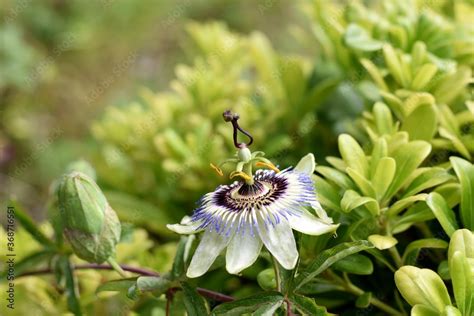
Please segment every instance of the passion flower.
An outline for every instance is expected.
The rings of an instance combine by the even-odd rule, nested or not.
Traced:
[[[241,129],[237,122],[239,117],[227,111],[224,115],[225,120],[232,122],[234,129],[234,144],[238,149],[236,157],[223,163],[234,162],[237,169],[230,174],[231,178],[239,176],[241,180],[228,185],[221,185],[211,192],[204,195],[191,217],[186,217],[180,224],[168,225],[169,229],[181,234],[191,234],[204,231],[204,235],[193,256],[186,275],[191,278],[203,275],[209,268],[221,252],[227,247],[226,258],[226,268],[229,273],[236,274],[253,264],[257,260],[263,244],[285,269],[293,269],[297,263],[298,255],[293,229],[309,235],[319,235],[335,231],[338,226],[332,222],[317,200],[314,185],[311,176],[314,171],[315,163],[313,154],[306,155],[296,166],[280,171],[259,152],[251,153],[248,147],[253,140],[249,133]],[[237,131],[240,131],[249,137],[250,141],[246,144],[237,142]],[[252,175],[253,166],[270,168],[268,170],[259,169]],[[221,175],[221,168],[211,165]]]

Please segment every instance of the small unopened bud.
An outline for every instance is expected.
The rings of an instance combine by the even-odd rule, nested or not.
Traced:
[[[115,254],[115,247],[120,238],[121,230],[121,226],[115,211],[111,208],[102,192],[95,182],[88,176],[83,173],[75,171],[64,176],[58,188],[58,196],[59,214],[62,218],[64,229],[64,234],[71,245],[75,254],[79,257],[89,262],[102,263]]]

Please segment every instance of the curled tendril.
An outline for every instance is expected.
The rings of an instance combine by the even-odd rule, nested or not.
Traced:
[[[250,146],[253,142],[253,137],[246,131],[241,128],[238,123],[239,115],[235,113],[233,113],[229,110],[228,110],[223,113],[223,117],[226,122],[231,122],[233,126],[233,136],[234,146],[237,148],[244,148]],[[240,143],[239,144],[237,134],[238,136],[238,130],[249,138],[249,142],[247,143]]]

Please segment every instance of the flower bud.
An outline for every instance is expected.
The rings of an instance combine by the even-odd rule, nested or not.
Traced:
[[[121,226],[117,216],[113,209],[111,208],[102,192],[95,182],[88,176],[80,172],[75,171],[64,176],[58,188],[58,195],[59,213],[62,218],[64,229],[64,234],[70,243],[75,254],[79,257],[89,262],[101,263],[115,254],[115,247],[120,238],[121,230]]]

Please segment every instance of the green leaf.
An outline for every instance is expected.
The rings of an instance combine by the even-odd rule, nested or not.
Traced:
[[[397,168],[395,176],[384,197],[386,199],[391,198],[403,185],[412,173],[423,161],[427,157],[431,150],[431,146],[429,143],[422,141],[415,141],[400,145],[393,153],[392,156],[395,159]]]
[[[419,253],[422,248],[426,248],[445,249],[448,247],[448,243],[444,240],[433,238],[428,238],[424,239],[421,239],[411,242],[406,248],[404,253],[402,257],[402,261],[404,264],[411,265],[415,264]]]
[[[114,280],[106,282],[98,286],[95,292],[98,293],[107,291],[118,292],[122,292],[126,293],[130,287],[131,287],[136,284],[136,278],[130,278],[126,279]]]
[[[292,286],[292,282],[294,277],[295,270],[288,270],[284,268],[275,260],[274,264],[278,265],[278,269],[277,269],[280,282],[280,288],[279,290],[281,293],[286,295],[288,293]]]
[[[340,207],[340,202],[341,198],[340,197],[337,189],[332,185],[322,178],[314,175],[313,177],[315,184],[316,189],[317,187],[317,194],[319,202],[325,207],[337,211],[342,211]]]
[[[453,255],[449,259],[449,264],[451,277],[454,291],[454,295],[457,305],[459,309],[462,313],[462,315],[471,315],[474,310],[474,276],[471,271],[471,268],[465,255],[465,254],[460,251],[455,251]]]
[[[81,309],[78,297],[78,292],[76,280],[74,275],[72,266],[67,256],[61,256],[59,260],[59,266],[61,273],[64,277],[65,281],[65,294],[69,311],[76,315],[82,315]]]
[[[372,78],[372,79],[377,85],[380,89],[384,91],[388,91],[389,90],[383,78],[383,76],[378,68],[371,60],[364,58],[360,60],[360,62],[367,71]]]
[[[420,304],[414,305],[411,311],[411,316],[439,316],[440,314],[437,310],[428,306]]]
[[[350,189],[354,190],[356,187],[353,182],[345,173],[333,168],[325,166],[318,166],[315,171],[322,175],[327,179],[331,181],[338,186],[342,188],[347,190]]]
[[[381,263],[382,263],[390,270],[394,273],[396,270],[396,269],[393,265],[381,251],[375,248],[374,249],[370,249],[366,251],[368,253],[374,257],[375,259]]]
[[[471,315],[474,311],[474,271],[473,267],[474,259],[474,233],[466,229],[461,229],[456,231],[455,231],[451,237],[448,254],[448,260],[449,270],[453,285],[454,293],[458,307],[464,315]]]
[[[405,118],[404,105],[400,99],[394,95],[386,91],[379,91],[382,96],[385,102],[395,114],[398,118]]]
[[[435,104],[435,100],[433,96],[432,95],[428,93],[424,93],[420,92],[416,93],[407,92],[408,94],[408,98],[404,100],[403,104],[404,120],[405,120],[413,113],[421,107],[425,105],[433,105]],[[431,108],[433,111],[437,108],[433,107]],[[430,117],[432,118],[431,115],[430,113]],[[410,133],[412,132],[410,129]],[[420,119],[422,119],[421,116]]]
[[[466,258],[474,259],[474,233],[467,229],[460,229],[456,231],[451,237],[448,254],[448,258],[452,256],[455,251],[460,251],[465,254]]]
[[[263,305],[256,310],[252,315],[253,316],[271,316],[275,315],[276,310],[283,304],[283,300],[281,300],[275,303]]]
[[[339,149],[341,156],[348,167],[351,168],[364,177],[368,176],[369,165],[365,154],[363,150],[355,139],[351,136],[347,134],[341,134],[338,139],[338,143]]]
[[[395,175],[396,167],[396,162],[393,158],[387,157],[382,157],[378,162],[376,169],[372,178],[372,185],[375,190],[377,200],[380,200],[384,195],[386,191],[390,185]]]
[[[446,305],[451,305],[451,300],[445,285],[442,280],[434,271],[427,269],[422,269],[412,266],[404,266],[395,272],[395,282],[397,287],[404,298],[412,306],[419,304],[435,307],[439,312],[443,311]]]
[[[376,197],[376,194],[374,189],[371,183],[361,174],[354,169],[350,168],[347,168],[346,171],[348,174],[357,185],[361,192],[366,196],[374,198]]]
[[[372,274],[373,270],[373,265],[371,260],[367,257],[363,255],[359,254],[353,254],[342,259],[333,264],[333,268],[337,270],[353,274],[362,275],[368,275]]]
[[[14,217],[31,236],[42,245],[48,248],[52,249],[56,248],[54,242],[51,240],[38,229],[38,225],[36,225],[33,221],[26,213],[17,201],[11,201],[8,203],[14,210]]]
[[[445,231],[450,237],[458,227],[456,221],[454,213],[448,206],[446,202],[442,196],[439,193],[433,192],[429,194],[426,200],[427,205],[429,206],[435,216],[438,220]]]
[[[444,316],[457,316],[470,315],[468,314],[461,314],[461,312],[456,307],[452,306],[446,306],[445,309],[441,315]]]
[[[434,92],[435,97],[437,100],[438,104],[448,104],[470,83],[472,75],[470,67],[465,66],[463,65],[457,69],[457,71],[451,73],[443,80],[440,83],[436,88]]]
[[[424,203],[416,203],[410,207],[408,211],[403,214],[400,218],[395,221],[391,228],[391,233],[396,234],[400,233],[406,230],[410,227],[415,223],[427,221],[435,218],[433,213],[428,206]]]
[[[391,236],[386,236],[375,234],[368,236],[368,239],[377,249],[382,250],[388,249],[393,247],[398,243],[397,239]]]
[[[425,201],[427,196],[429,195],[425,194],[418,194],[416,195],[410,196],[406,198],[399,200],[391,206],[387,212],[388,216],[394,216],[398,214],[405,209],[409,207],[414,203],[420,201]]]
[[[410,134],[410,140],[431,140],[435,134],[437,130],[437,116],[433,104],[422,104],[412,111],[405,119],[401,127],[401,130],[406,131]]]
[[[301,315],[309,315],[316,316],[320,315],[323,316],[327,315],[327,311],[325,307],[318,306],[314,300],[314,299],[300,295],[297,294],[293,294],[290,298],[290,302],[294,304],[295,308],[303,314]]]
[[[200,316],[209,314],[206,305],[205,301],[198,293],[195,288],[191,286],[188,283],[184,282],[181,285],[183,289],[184,295],[184,303],[186,311],[189,316]]]
[[[337,157],[329,156],[325,158],[328,163],[333,167],[340,171],[345,172],[347,166],[343,159]]]
[[[437,68],[436,65],[429,63],[422,65],[420,69],[417,72],[411,84],[411,88],[414,90],[418,91],[423,90],[437,72]]]
[[[465,227],[471,230],[474,230],[474,165],[466,160],[456,157],[451,157],[450,160],[452,165],[461,184],[461,206],[460,211],[461,219]]]
[[[363,28],[356,24],[351,23],[347,28],[344,36],[344,40],[345,44],[351,48],[358,50],[367,52],[374,51],[381,49],[383,45],[383,43],[370,37],[367,31]]]
[[[402,198],[405,198],[416,194],[422,191],[435,186],[439,185],[454,178],[444,169],[435,167],[433,168],[428,168],[422,171],[419,175],[415,177],[404,191]]]
[[[358,297],[355,303],[356,307],[361,308],[365,308],[369,307],[372,296],[372,293],[370,292],[364,292],[363,294]]]
[[[371,177],[372,179],[375,173],[380,159],[381,159],[387,156],[388,152],[388,148],[387,141],[383,138],[379,138],[378,140],[374,142],[374,146],[372,152],[370,160],[370,171]]]
[[[385,134],[389,135],[394,132],[393,127],[393,119],[392,114],[388,106],[381,102],[377,102],[374,106],[373,111],[375,123],[378,131],[380,135],[385,135]],[[382,137],[379,141],[387,142]],[[386,143],[385,146],[386,148]]]
[[[172,268],[171,274],[173,278],[178,278],[184,274],[185,272],[185,262],[184,257],[186,246],[188,240],[188,236],[182,236],[178,245],[173,263]]]
[[[438,266],[437,272],[443,280],[450,280],[451,278],[449,270],[448,260],[443,260]]]
[[[310,281],[315,277],[328,268],[333,264],[341,259],[358,252],[372,248],[374,247],[370,242],[363,240],[359,240],[361,241],[349,242],[340,244],[332,248],[323,251],[309,264],[307,268],[300,272],[296,277],[294,284],[296,290],[306,283]]]
[[[451,132],[446,129],[442,127],[439,127],[439,132],[440,136],[449,140],[452,144],[452,145],[460,154],[468,159],[471,159],[471,155],[469,151],[464,144],[460,139],[460,136],[456,133]]]
[[[224,303],[219,305],[212,311],[211,315],[239,316],[245,313],[250,313],[255,311],[264,306],[273,305],[279,302],[283,302],[284,296],[277,292],[263,292],[249,297],[230,302]]]
[[[393,47],[387,44],[383,46],[383,51],[386,63],[390,72],[399,85],[403,87],[408,87],[409,83],[408,79],[402,70],[402,63],[399,58]]]
[[[167,277],[168,276],[164,275],[162,276],[144,276],[138,277],[137,281],[136,282],[137,289],[141,292],[145,292],[149,291],[154,292],[155,295],[160,295],[166,291],[170,286],[171,282]]]
[[[376,216],[380,212],[378,204],[376,200],[372,198],[366,197],[362,197],[356,192],[351,190],[347,190],[344,194],[343,198],[341,200],[341,207],[344,212],[349,213],[354,209],[359,207],[365,205],[372,215]]]

